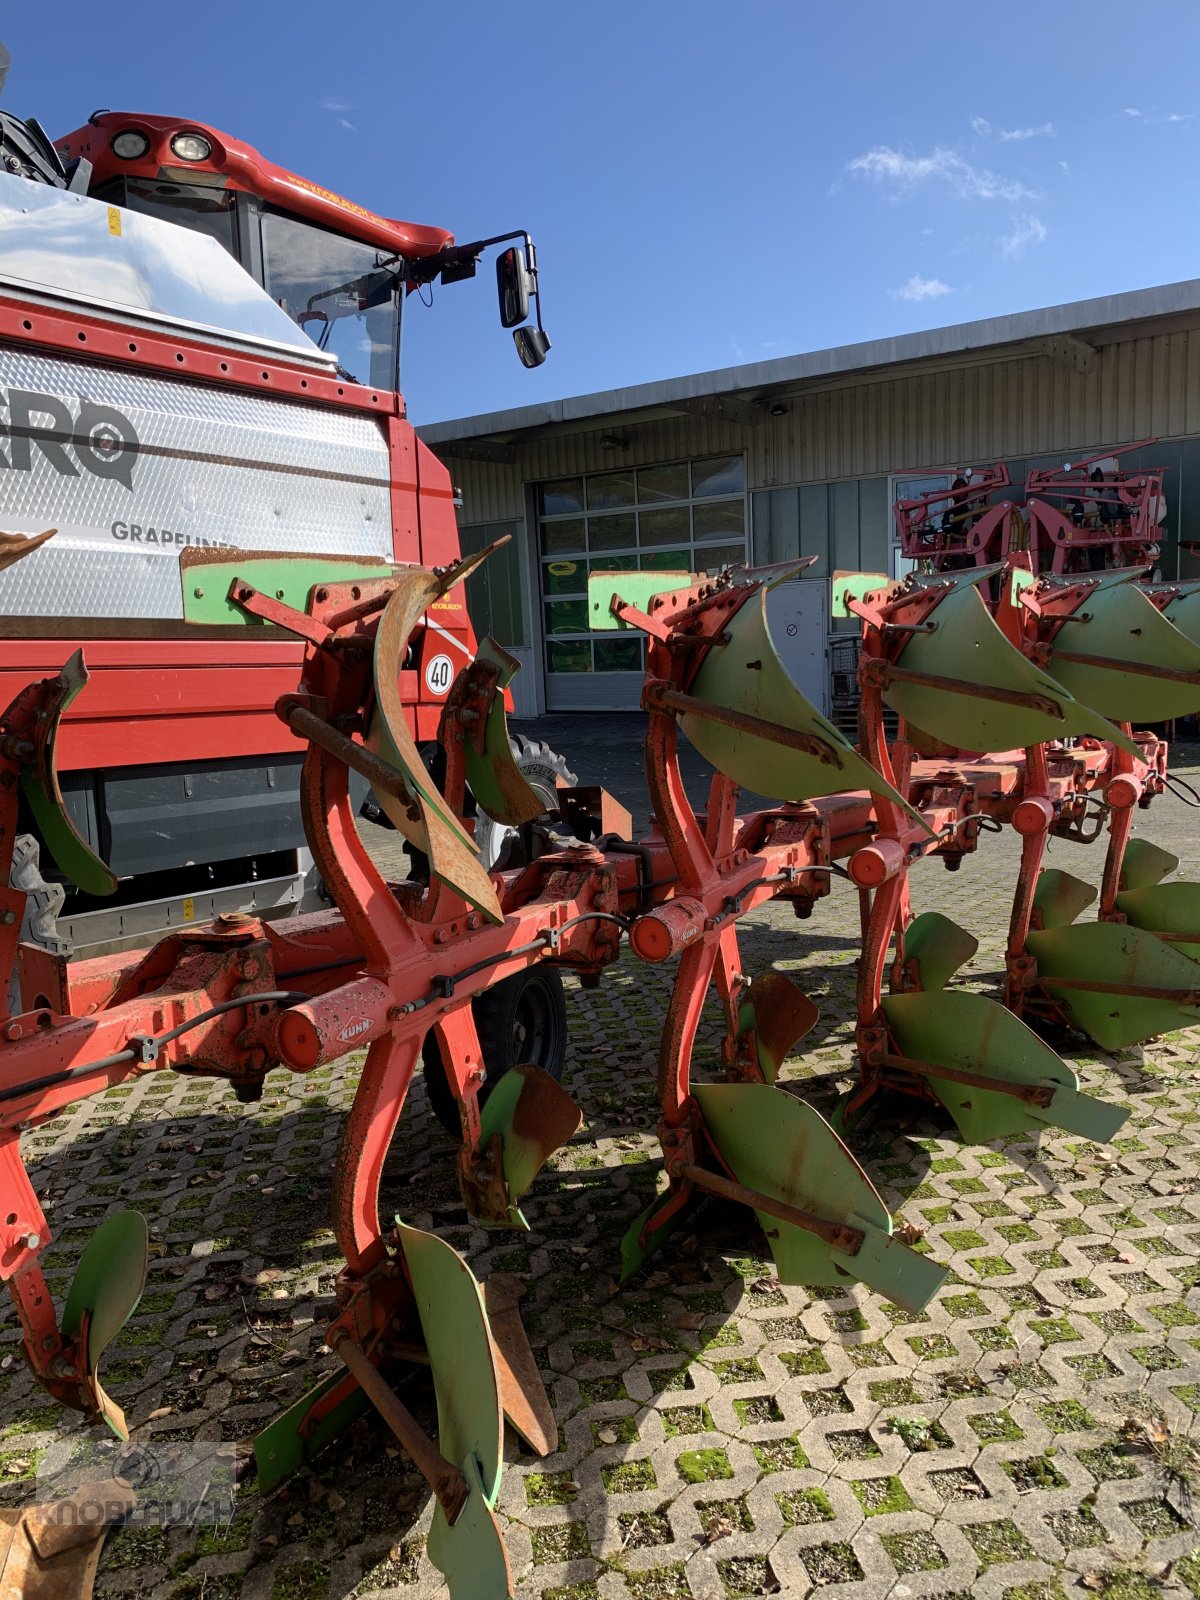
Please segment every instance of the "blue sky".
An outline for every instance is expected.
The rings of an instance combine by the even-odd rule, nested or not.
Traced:
[[[432,421],[1197,276],[1200,8],[1180,0],[1125,6],[1101,0],[995,5],[932,3],[667,0],[501,4],[479,0],[411,8],[244,4],[230,33],[228,8],[156,7],[153,26],[128,28],[72,0],[49,11],[24,8],[3,18],[0,34],[15,56],[4,104],[62,134],[99,106],[182,114],[249,140],[274,160],[385,214],[448,227],[462,240],[525,226],[538,239],[551,357],[538,373],[522,370],[496,315],[492,274],[437,292],[431,310],[409,301],[404,387],[414,421]]]

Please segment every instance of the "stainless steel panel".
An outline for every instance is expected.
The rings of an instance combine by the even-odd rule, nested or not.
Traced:
[[[181,618],[178,550],[187,543],[387,557],[392,547],[387,443],[375,418],[69,361],[12,348],[0,350],[0,529],[31,534],[57,526],[58,537],[11,569],[0,589],[0,615]],[[45,442],[3,436],[13,418],[28,411],[31,429],[53,435]],[[21,395],[47,399],[49,411]]]

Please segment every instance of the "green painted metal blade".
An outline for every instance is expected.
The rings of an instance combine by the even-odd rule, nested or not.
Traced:
[[[52,700],[51,723],[35,763],[21,766],[20,781],[22,792],[37,823],[43,839],[61,872],[80,890],[98,896],[110,896],[118,887],[118,879],[79,833],[65,806],[57,769],[57,739],[62,717],[90,681],[81,650],[76,650],[60,669]]]
[[[465,1506],[452,1526],[448,1524],[440,1505],[436,1505],[427,1544],[430,1559],[446,1578],[450,1600],[512,1600],[513,1580],[499,1523],[485,1495],[477,1461],[468,1455],[459,1464],[468,1487],[468,1496]]]
[[[659,1248],[694,1211],[699,1201],[694,1198],[669,1215],[659,1220],[673,1198],[672,1191],[667,1189],[657,1196],[638,1217],[623,1236],[621,1247],[621,1282],[625,1280],[642,1267],[650,1255]]]
[[[830,1259],[847,1273],[895,1303],[915,1313],[920,1313],[946,1282],[950,1271],[930,1256],[910,1248],[889,1232],[851,1215],[847,1220],[864,1231],[864,1241],[853,1257],[834,1251]]]
[[[924,912],[914,918],[905,933],[904,945],[906,960],[916,961],[921,989],[927,991],[940,989],[978,950],[978,940],[947,917],[937,912]]]
[[[329,555],[311,556],[293,553],[189,547],[179,554],[184,620],[197,625],[261,628],[267,624],[227,598],[234,579],[238,577],[263,594],[299,612],[306,613],[311,590],[319,585],[388,579],[396,569],[377,558]]]
[[[479,861],[477,848],[434,784],[417,750],[399,693],[399,669],[411,632],[431,603],[445,591],[445,581],[432,571],[416,567],[402,570],[378,626],[374,643],[373,668],[377,710],[365,741],[369,748],[402,776],[411,798],[408,804],[377,788],[373,795],[398,831],[428,857],[432,876],[447,885],[495,925],[504,921],[494,886]]]
[[[583,1113],[563,1087],[545,1070],[531,1063],[512,1067],[499,1078],[480,1111],[481,1143],[485,1145],[497,1134],[501,1135],[503,1172],[510,1200],[510,1225],[526,1228],[517,1206],[550,1156],[569,1141],[582,1125]]]
[[[820,1013],[814,1002],[783,973],[772,971],[761,975],[753,981],[738,1012],[739,1037],[750,1030],[754,1030],[757,1063],[766,1083],[774,1083],[780,1068],[796,1043],[816,1026]]]
[[[760,590],[726,622],[727,644],[707,652],[693,680],[690,694],[722,709],[744,713],[820,741],[827,759],[722,725],[697,713],[681,715],[680,724],[691,743],[721,772],[746,789],[782,801],[797,801],[825,794],[865,790],[888,799],[924,827],[922,819],[874,767],[861,758],[836,727],[825,719],[794,684],[776,651],[767,622],[765,593]]]
[[[1179,858],[1145,839],[1134,836],[1127,841],[1118,886],[1123,890],[1135,890],[1150,887],[1158,883],[1179,867]]]
[[[479,806],[491,818],[507,826],[516,827],[540,817],[544,808],[541,800],[531,787],[518,766],[509,734],[503,692],[520,669],[520,662],[489,636],[478,645],[476,658],[499,667],[495,693],[488,710],[480,752],[469,739],[464,746],[467,783]]]
[[[1079,1093],[1077,1076],[1056,1052],[1013,1014],[987,996],[960,990],[885,996],[882,1005],[903,1056],[926,1064],[953,1068],[1004,1083],[1053,1087],[1055,1096],[1048,1107],[1032,1105],[1012,1095],[931,1075],[926,1080],[952,1116],[965,1139],[972,1143],[985,1143],[1033,1131],[1044,1125],[1061,1127],[1098,1141],[1109,1139],[1128,1117],[1127,1110]]]
[[[1117,893],[1116,907],[1134,927],[1159,934],[1163,933],[1193,935],[1190,939],[1170,941],[1175,950],[1194,959],[1200,959],[1200,884],[1179,880],[1164,884],[1156,884]]]
[[[1106,584],[1083,598],[1071,622],[1060,630],[1051,644],[1048,667],[1068,691],[1100,714],[1119,721],[1144,723],[1185,716],[1200,710],[1200,680],[1190,683],[1125,670],[1129,664],[1171,672],[1200,675],[1200,647],[1175,626],[1134,582]],[[1097,666],[1064,660],[1061,652],[1087,654],[1103,658],[1112,665]]]
[[[862,601],[869,594],[889,587],[890,581],[883,573],[838,571],[834,573],[831,582],[831,615],[838,620],[853,616],[847,603],[852,600]]]
[[[1087,704],[1081,704],[1058,682],[1027,659],[1000,631],[973,581],[956,582],[928,617],[936,631],[912,635],[895,663],[903,669],[948,680],[946,686],[895,682],[883,693],[888,704],[914,726],[956,748],[969,751],[994,751],[1024,747],[1063,736],[1090,734],[1137,754],[1137,746]],[[970,692],[973,685],[1038,696],[1058,707],[1061,717],[1029,706],[982,698]]]
[[[1097,890],[1091,885],[1059,869],[1049,868],[1040,871],[1034,894],[1033,909],[1041,914],[1041,924],[1044,929],[1070,925],[1080,913],[1097,898]]]
[[[1169,990],[1183,995],[1200,991],[1196,963],[1150,933],[1130,925],[1096,922],[1029,933],[1025,944],[1037,963],[1039,979],[1049,994],[1063,1006],[1075,1024],[1106,1050],[1118,1050],[1160,1034],[1194,1026],[1200,1019],[1200,1007],[1175,1000],[1132,996],[1121,991],[1130,985]],[[1106,989],[1098,991],[1055,988],[1055,977],[1105,983]]]
[[[438,1409],[438,1442],[442,1455],[454,1463],[472,1458],[478,1465],[483,1495],[489,1506],[494,1505],[501,1479],[503,1419],[498,1372],[481,1289],[465,1260],[447,1243],[435,1234],[404,1224],[397,1216],[396,1225],[429,1356]]]
[[[311,1460],[370,1407],[370,1402],[348,1372],[334,1372],[257,1434],[253,1444],[259,1492],[268,1493]],[[305,1426],[313,1408],[340,1387],[345,1396],[310,1429]]]
[[[1164,609],[1164,614],[1179,631],[1194,644],[1200,645],[1200,583],[1193,583],[1184,587],[1183,591],[1167,604]]]
[[[148,1230],[144,1216],[129,1209],[109,1217],[93,1233],[80,1258],[64,1308],[61,1325],[63,1334],[74,1341],[80,1333],[85,1313],[90,1313],[84,1357],[93,1400],[101,1417],[116,1437],[128,1439],[124,1415],[99,1383],[97,1372],[103,1353],[134,1312],[144,1290],[148,1258]]]
[[[692,1086],[703,1117],[706,1133],[721,1161],[744,1187],[832,1222],[847,1223],[888,1240],[893,1226],[887,1208],[860,1165],[826,1121],[812,1107],[784,1091],[767,1084],[727,1083]],[[857,1279],[910,1307],[921,1307],[944,1281],[945,1273],[899,1243],[871,1242],[852,1257],[836,1251],[814,1233],[761,1212],[756,1212],[773,1254],[781,1283],[829,1286]]]
[[[91,1313],[88,1340],[87,1359],[93,1374],[106,1346],[116,1337],[136,1308],[144,1289],[148,1259],[148,1227],[142,1213],[127,1209],[105,1219],[89,1238],[75,1272],[62,1315],[62,1332],[72,1339],[78,1333],[85,1308]]]
[[[612,614],[611,603],[615,596],[645,613],[655,595],[689,587],[696,579],[692,573],[684,571],[614,571],[610,572],[592,572],[588,581],[588,604],[589,626],[594,631],[628,631],[633,625]]]

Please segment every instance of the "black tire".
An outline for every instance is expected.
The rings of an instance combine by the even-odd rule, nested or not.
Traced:
[[[574,787],[578,780],[568,767],[564,758],[545,743],[520,735],[510,736],[510,742],[517,765],[534,792],[542,802],[545,814],[554,815],[558,810],[558,785],[560,781],[568,787]],[[518,831],[492,820],[481,808],[476,812],[475,837],[485,869],[490,870],[521,864],[520,860],[512,860],[514,846],[519,844]]]
[[[487,1074],[480,1096],[481,1105],[501,1076],[516,1065],[533,1064],[545,1069],[556,1081],[561,1080],[565,1060],[567,1036],[566,1002],[561,975],[554,967],[541,963],[499,983],[476,997],[472,1004],[474,1020],[479,1035]],[[435,1034],[431,1030],[423,1045],[424,1072],[430,1105],[441,1126],[457,1137],[462,1131],[457,1103],[452,1093]]]

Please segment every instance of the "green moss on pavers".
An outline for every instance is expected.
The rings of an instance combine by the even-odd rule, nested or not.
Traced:
[[[1048,1344],[1078,1341],[1082,1337],[1067,1317],[1063,1316],[1055,1318],[1031,1319],[1029,1328],[1036,1333]]]
[[[1069,1217],[1058,1220],[1054,1225],[1062,1238],[1079,1237],[1089,1235],[1096,1230],[1090,1224],[1082,1218]]]
[[[940,1333],[929,1333],[908,1338],[906,1342],[919,1359],[949,1359],[955,1357],[958,1353],[957,1347],[949,1337]]]
[[[954,1191],[961,1196],[986,1193],[986,1184],[978,1178],[969,1177],[967,1178],[957,1178],[948,1180],[947,1187]]]
[[[1146,1538],[1160,1538],[1172,1536],[1182,1531],[1188,1524],[1163,1497],[1137,1501],[1126,1501],[1122,1503],[1122,1510],[1135,1524]]]
[[[1073,1400],[1046,1402],[1035,1407],[1038,1415],[1053,1433],[1063,1433],[1089,1430],[1096,1426],[1095,1420],[1082,1404]]]
[[[920,1211],[928,1226],[939,1226],[950,1220],[954,1214],[956,1208],[950,1204],[923,1205]]]
[[[52,1429],[61,1421],[63,1414],[62,1408],[56,1403],[29,1408],[18,1418],[0,1430],[0,1445],[10,1443],[19,1437]]]
[[[1200,1384],[1173,1386],[1171,1392],[1194,1412],[1200,1412]]]
[[[194,1552],[194,1558],[228,1554],[245,1549],[249,1546],[254,1517],[253,1511],[241,1511],[227,1524],[199,1527]]]
[[[984,1393],[986,1385],[978,1372],[970,1368],[961,1368],[939,1374],[936,1379],[940,1393],[945,1398],[962,1398],[972,1394]]]
[[[45,1448],[10,1451],[0,1456],[0,1479],[9,1482],[23,1480],[34,1477],[46,1452]]]
[[[622,1549],[650,1548],[673,1542],[674,1536],[664,1510],[661,1506],[658,1510],[620,1514],[618,1521],[622,1536]]]
[[[971,1335],[984,1351],[1016,1348],[1016,1340],[1007,1326],[1003,1324],[995,1324],[971,1329]]]
[[[967,1264],[979,1278],[986,1280],[997,1277],[1009,1276],[1015,1272],[1015,1268],[1003,1257],[990,1255],[968,1258]]]
[[[1138,1476],[1141,1469],[1130,1460],[1128,1451],[1120,1445],[1111,1442],[1091,1449],[1079,1449],[1072,1451],[1076,1458],[1098,1482],[1130,1479]]]
[[[806,1525],[818,1522],[836,1520],[836,1514],[827,1494],[820,1488],[815,1487],[796,1491],[777,1493],[775,1498],[786,1526]]]
[[[104,1552],[105,1570],[122,1569],[134,1569],[152,1566],[166,1562],[169,1550],[168,1530],[164,1527],[147,1525],[122,1528],[108,1538]]]
[[[596,1404],[605,1404],[629,1399],[622,1377],[617,1376],[593,1378],[579,1381],[580,1403],[584,1407]]]
[[[956,1157],[943,1157],[932,1159],[929,1164],[929,1171],[933,1173],[943,1173],[953,1171],[963,1171],[962,1161]]]
[[[957,1319],[983,1317],[989,1315],[990,1309],[977,1292],[973,1290],[965,1294],[947,1295],[942,1299],[941,1304],[951,1316]]]
[[[701,1351],[706,1353],[711,1350],[735,1346],[742,1343],[742,1336],[736,1325],[728,1323],[719,1328],[702,1335]]]
[[[831,1371],[829,1363],[819,1348],[815,1345],[800,1352],[779,1351],[778,1357],[790,1376],[805,1376],[822,1375]]]
[[[871,1434],[865,1430],[860,1429],[828,1434],[825,1442],[838,1460],[873,1459],[879,1457],[882,1453]]]
[[[553,1587],[543,1590],[541,1600],[600,1600],[600,1591],[594,1580],[585,1580],[577,1583]]]
[[[549,1527],[531,1529],[533,1556],[534,1565],[547,1565],[590,1556],[591,1552],[585,1524],[580,1521],[573,1521]]]
[[[305,1560],[284,1565],[276,1572],[272,1586],[272,1600],[327,1600],[330,1572],[329,1567],[318,1561]]]
[[[903,1576],[918,1572],[934,1570],[949,1565],[948,1559],[932,1533],[924,1530],[916,1530],[912,1532],[882,1535],[881,1542],[898,1575]]]
[[[1026,1493],[1035,1490],[1050,1490],[1066,1487],[1068,1479],[1059,1472],[1048,1455],[1044,1454],[1029,1458],[1004,1460],[999,1465],[1016,1486],[1019,1492]]]
[[[1007,1364],[1002,1370],[1003,1376],[1019,1391],[1029,1391],[1044,1392],[1054,1387],[1054,1381],[1044,1367],[1037,1361],[1023,1359]]]
[[[844,1542],[832,1542],[804,1548],[800,1553],[803,1564],[814,1585],[821,1587],[830,1584],[862,1581],[865,1575],[851,1546]]]
[[[945,1232],[942,1236],[945,1243],[955,1252],[973,1249],[983,1249],[986,1245],[986,1239],[981,1233],[970,1229],[959,1229]]]
[[[524,1476],[524,1486],[527,1503],[531,1506],[560,1505],[570,1505],[578,1498],[579,1486],[569,1471],[553,1473],[529,1473]]]
[[[658,1487],[652,1463],[647,1460],[637,1460],[617,1464],[602,1469],[602,1477],[605,1488],[610,1494],[637,1492]]]
[[[871,1381],[868,1385],[868,1397],[876,1403],[884,1405],[913,1405],[921,1403],[922,1397],[913,1382],[906,1378]]]
[[[1200,1321],[1200,1313],[1194,1310],[1181,1301],[1174,1301],[1142,1308],[1146,1313],[1167,1328],[1190,1325]]]
[[[641,1572],[624,1571],[624,1580],[633,1600],[686,1600],[692,1593],[682,1563]],[[550,1600],[549,1595],[544,1595],[542,1600]]]
[[[888,1431],[900,1437],[910,1453],[920,1453],[951,1447],[953,1441],[939,1422],[923,1417],[894,1417],[888,1419],[886,1426]]]
[[[835,1333],[846,1334],[865,1331],[869,1326],[869,1322],[860,1309],[857,1306],[826,1314]]]
[[[1184,1557],[1175,1565],[1174,1572],[1175,1577],[1186,1586],[1193,1596],[1200,1597],[1200,1550]]]
[[[734,1408],[740,1422],[744,1426],[784,1421],[784,1414],[773,1396],[763,1395],[746,1399],[734,1400]]]
[[[1024,1437],[1023,1431],[1014,1420],[1007,1408],[994,1412],[988,1412],[968,1417],[967,1421],[982,1443],[986,1444],[1002,1441],[1013,1441]]]
[[[763,1379],[764,1375],[756,1360],[752,1358],[742,1358],[737,1360],[713,1363],[710,1369],[722,1385],[738,1384]]]
[[[1046,1516],[1047,1525],[1067,1551],[1094,1547],[1106,1543],[1108,1536],[1106,1530],[1097,1517],[1091,1505],[1086,1501],[1077,1507],[1069,1507]]]
[[[851,1486],[867,1517],[882,1515],[913,1509],[914,1504],[899,1476],[891,1476],[861,1480],[852,1480]]]
[[[706,1449],[682,1452],[677,1458],[676,1465],[685,1482],[698,1483],[733,1478],[734,1472],[724,1448],[713,1447]]]
[[[801,1392],[804,1401],[811,1413],[816,1416],[850,1413],[854,1410],[854,1406],[847,1397],[843,1385],[825,1389],[806,1389]]]
[[[1062,1268],[1068,1265],[1067,1259],[1055,1247],[1036,1251],[1031,1251],[1028,1258],[1031,1265],[1040,1271]]]
[[[1048,1581],[1037,1581],[1008,1588],[1003,1591],[1003,1600],[1065,1600],[1064,1592],[1057,1579]]]
[[[975,1549],[984,1567],[1002,1563],[1033,1558],[1034,1551],[1024,1536],[1010,1519],[1001,1519],[997,1521],[964,1526],[962,1530]]]
[[[762,1475],[790,1469],[806,1469],[810,1461],[795,1435],[788,1438],[751,1444]]]
[[[1119,1375],[1121,1369],[1101,1353],[1095,1352],[1080,1356],[1066,1358],[1066,1364],[1078,1373],[1079,1377],[1086,1383],[1095,1383]]]
[[[1144,1333],[1146,1330],[1143,1324],[1138,1323],[1127,1311],[1119,1308],[1107,1308],[1097,1312],[1083,1312],[1086,1317],[1103,1331],[1110,1334],[1127,1334]],[[1166,1347],[1158,1344],[1152,1348],[1161,1349]]]
[[[707,1538],[724,1537],[730,1532],[755,1532],[755,1524],[744,1496],[739,1498],[697,1502],[695,1508],[698,1518]]]
[[[641,1436],[634,1416],[621,1416],[590,1422],[594,1446],[634,1443],[638,1441]]]
[[[660,1412],[666,1437],[690,1434],[717,1431],[709,1407],[705,1404],[698,1406],[672,1407]]]

